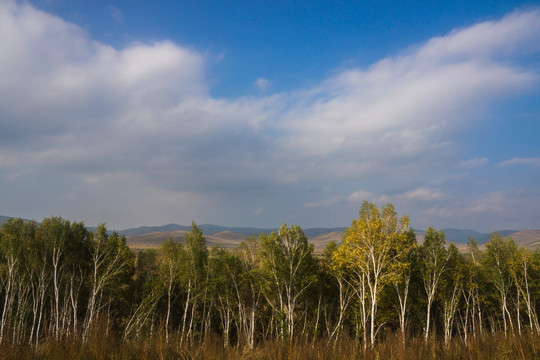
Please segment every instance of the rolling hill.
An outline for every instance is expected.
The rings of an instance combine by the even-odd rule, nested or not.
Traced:
[[[145,226],[117,231],[126,236],[129,246],[138,250],[158,247],[163,241],[169,237],[176,241],[183,241],[184,234],[190,231],[190,226],[175,224],[168,224],[161,226]],[[203,232],[209,247],[216,246],[227,248],[235,247],[249,236],[264,233],[268,234],[276,229],[266,228],[244,227],[228,227],[210,224],[204,224],[199,226]],[[317,252],[321,252],[331,240],[340,243],[346,227],[338,227],[334,228],[307,228],[303,230],[310,242],[314,244]],[[468,229],[455,229],[449,228],[444,230],[447,242],[453,242],[463,247],[471,236],[481,245],[489,239],[489,233],[484,233]],[[500,230],[499,233],[504,236],[512,236],[517,244],[531,249],[540,248],[540,230]],[[425,232],[419,229],[415,234],[419,243],[423,242]],[[0,216],[0,225],[10,218],[6,216]]]
[[[212,225],[205,228],[201,226],[209,247],[216,246],[227,248],[233,248],[250,236],[262,233],[268,233],[273,230],[268,229],[248,228],[229,228]],[[183,241],[183,235],[190,230],[187,226],[180,230],[168,231],[158,227],[159,231],[143,233],[143,229],[139,228],[135,231],[129,230],[119,232],[127,236],[128,243],[132,248],[137,249],[155,248],[161,244],[166,238],[170,237],[176,241]],[[310,242],[314,244],[316,252],[321,253],[330,241],[341,242],[345,228],[309,228],[303,230]],[[458,229],[444,229],[448,243],[453,242],[457,244],[459,248],[463,248],[468,241],[469,237],[473,237],[479,244],[485,243],[489,238],[489,233],[483,233],[466,229],[462,230]],[[509,230],[503,230],[499,232],[504,236],[512,236],[517,244],[531,249],[540,248],[540,230],[523,230],[519,231]],[[418,243],[422,243],[425,231],[415,231]],[[140,235],[128,235],[134,233],[140,233]],[[233,231],[241,229],[241,232]]]

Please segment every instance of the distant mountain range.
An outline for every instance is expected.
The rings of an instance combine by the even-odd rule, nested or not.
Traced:
[[[168,237],[181,241],[185,233],[190,231],[190,225],[168,224],[161,226],[145,226],[121,230],[117,230],[118,233],[127,236],[129,245],[136,248],[156,247]],[[233,247],[251,235],[267,234],[278,229],[247,227],[228,227],[209,224],[199,225],[210,246],[215,245],[226,247]],[[310,242],[314,243],[316,248],[323,248],[330,241],[340,242],[346,227],[335,227],[333,228],[307,228],[303,230]],[[467,229],[458,229],[448,228],[443,229],[448,243],[453,242],[457,244],[466,244],[470,237],[474,238],[481,245],[489,239],[490,234]],[[502,236],[512,236],[517,243],[524,246],[535,248],[540,246],[540,230],[498,230]],[[415,232],[418,240],[421,244],[426,231],[419,230]],[[0,216],[0,225],[10,217]]]
[[[482,244],[489,240],[490,233],[484,233],[473,230],[467,229],[459,229],[447,228],[443,229],[447,242],[462,243],[467,243],[469,238],[473,238],[480,244]],[[519,232],[518,230],[498,230],[497,232],[506,237]],[[422,239],[426,232],[421,230],[420,231],[416,231],[417,237],[421,237]]]
[[[204,235],[214,235],[223,232],[228,232],[240,234],[248,236],[254,235],[258,235],[262,233],[269,233],[277,229],[265,228],[243,227],[228,227],[209,224],[199,225]],[[489,239],[490,233],[484,233],[468,229],[458,229],[448,228],[444,230],[447,242],[462,243],[467,243],[469,236],[473,238],[479,243],[484,243]],[[121,230],[117,232],[128,237],[138,236],[156,232],[181,231],[190,231],[190,226],[174,224],[169,224],[161,226],[147,227],[146,226]],[[346,227],[336,227],[334,228],[307,228],[303,230],[307,237],[311,238],[331,233],[338,232],[343,233]],[[503,236],[509,236],[520,231],[518,230],[499,230],[498,232]],[[422,238],[425,233],[423,230],[419,230],[415,233]]]
[[[213,235],[222,232],[229,232],[236,233],[248,236],[254,235],[258,235],[262,233],[268,234],[277,229],[271,228],[238,227],[228,227],[209,224],[205,224],[201,225],[198,225],[201,229],[204,235]],[[174,224],[166,224],[168,225],[149,227],[146,226],[122,230],[117,232],[128,237],[142,235],[154,232],[171,231],[190,231],[190,226]],[[334,228],[314,228],[302,229],[308,238],[317,236],[336,231],[343,232],[345,231],[345,227],[338,227]]]
[[[275,229],[264,228],[242,227],[227,227],[208,224],[199,225],[204,235],[212,235],[224,231],[228,231],[249,236],[253,234],[268,233],[272,232]],[[138,236],[153,232],[174,231],[190,231],[191,226],[174,224],[169,224],[161,226],[154,226],[150,227],[146,226],[122,230],[118,230],[118,233],[127,236]]]
[[[162,242],[169,237],[181,242],[185,233],[190,231],[190,226],[174,224],[168,224],[163,226],[149,227],[141,227],[117,231],[127,237],[129,245],[135,248],[146,248],[158,246]],[[276,229],[268,228],[240,227],[229,227],[207,224],[199,226],[206,238],[209,246],[217,245],[221,247],[234,247],[251,235],[267,234]],[[346,227],[337,227],[335,228],[307,228],[302,230],[320,252],[330,241],[340,242]],[[443,229],[448,243],[452,242],[461,247],[468,242],[469,237],[474,238],[480,245],[489,240],[490,233],[484,233],[468,229],[458,229],[448,228]],[[540,247],[540,230],[506,230],[497,231],[504,236],[512,236],[517,244],[528,247],[532,249]],[[423,243],[425,231],[420,230],[415,232],[418,242]]]

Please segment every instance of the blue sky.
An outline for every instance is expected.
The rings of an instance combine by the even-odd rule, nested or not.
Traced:
[[[0,214],[38,219],[55,214],[92,225],[105,221],[111,229],[170,223],[212,223],[231,226],[277,227],[284,222],[309,227],[349,226],[364,199],[380,204],[392,202],[400,214],[410,215],[412,227],[454,227],[481,230],[540,228],[540,8],[537,2],[493,1],[414,2],[382,1],[256,1],[131,1],[127,2],[43,0],[25,2],[0,0],[0,188]]]

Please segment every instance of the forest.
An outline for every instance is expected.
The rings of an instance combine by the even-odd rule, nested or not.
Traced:
[[[11,218],[0,228],[0,358],[83,358],[87,359],[184,358],[262,359],[315,358],[396,358],[476,358],[538,358],[540,354],[540,327],[538,316],[540,301],[540,250],[531,251],[494,232],[483,247],[470,238],[465,252],[446,242],[444,232],[429,227],[421,244],[417,242],[407,216],[399,216],[391,203],[380,207],[365,201],[340,243],[330,243],[322,254],[314,254],[314,249],[299,226],[284,224],[272,233],[248,237],[234,249],[208,248],[202,230],[194,223],[182,242],[165,240],[159,248],[134,252],[128,247],[125,237],[108,230],[103,223],[92,232],[82,223],[55,217],[44,218],[40,223]]]

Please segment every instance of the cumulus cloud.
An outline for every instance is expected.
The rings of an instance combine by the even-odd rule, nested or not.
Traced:
[[[486,164],[487,159],[475,159],[459,163],[455,134],[469,126],[485,106],[502,97],[529,90],[539,82],[539,74],[504,58],[539,50],[540,16],[538,9],[515,12],[497,21],[485,22],[432,39],[397,56],[384,59],[367,68],[348,68],[314,86],[273,95],[232,99],[216,98],[210,95],[206,74],[207,61],[203,53],[166,40],[149,43],[133,43],[120,49],[97,41],[81,28],[24,3],[0,1],[0,127],[0,176],[24,171],[56,173],[90,184],[128,184],[132,190],[155,195],[166,202],[163,212],[174,212],[174,205],[164,200],[174,198],[180,213],[209,207],[209,196],[215,209],[225,212],[231,198],[242,206],[249,201],[269,201],[276,213],[304,204],[305,209],[335,205],[341,202],[356,203],[405,182],[410,189],[431,171],[458,164],[466,168]],[[315,199],[297,200],[290,194],[297,188],[318,188],[330,186],[340,193],[322,201]],[[444,193],[417,187],[401,196],[410,200],[440,200]],[[501,165],[520,163],[538,164],[538,159],[511,159]],[[260,77],[254,84],[262,93],[272,84]],[[144,207],[143,202],[130,198],[129,204]]]
[[[0,77],[5,80],[0,85],[0,105],[2,117],[3,152],[12,153],[10,164],[28,165],[77,173],[90,173],[94,181],[102,172],[104,177],[114,173],[147,178],[154,182],[176,167],[197,168],[200,157],[217,158],[216,152],[223,156],[242,152],[250,146],[248,138],[254,132],[254,123],[265,117],[264,103],[260,101],[229,101],[211,98],[208,94],[204,76],[205,59],[201,54],[166,41],[148,44],[134,43],[121,50],[91,40],[86,33],[72,24],[43,13],[28,5],[5,2],[0,8],[0,40],[4,48],[0,55]]]

